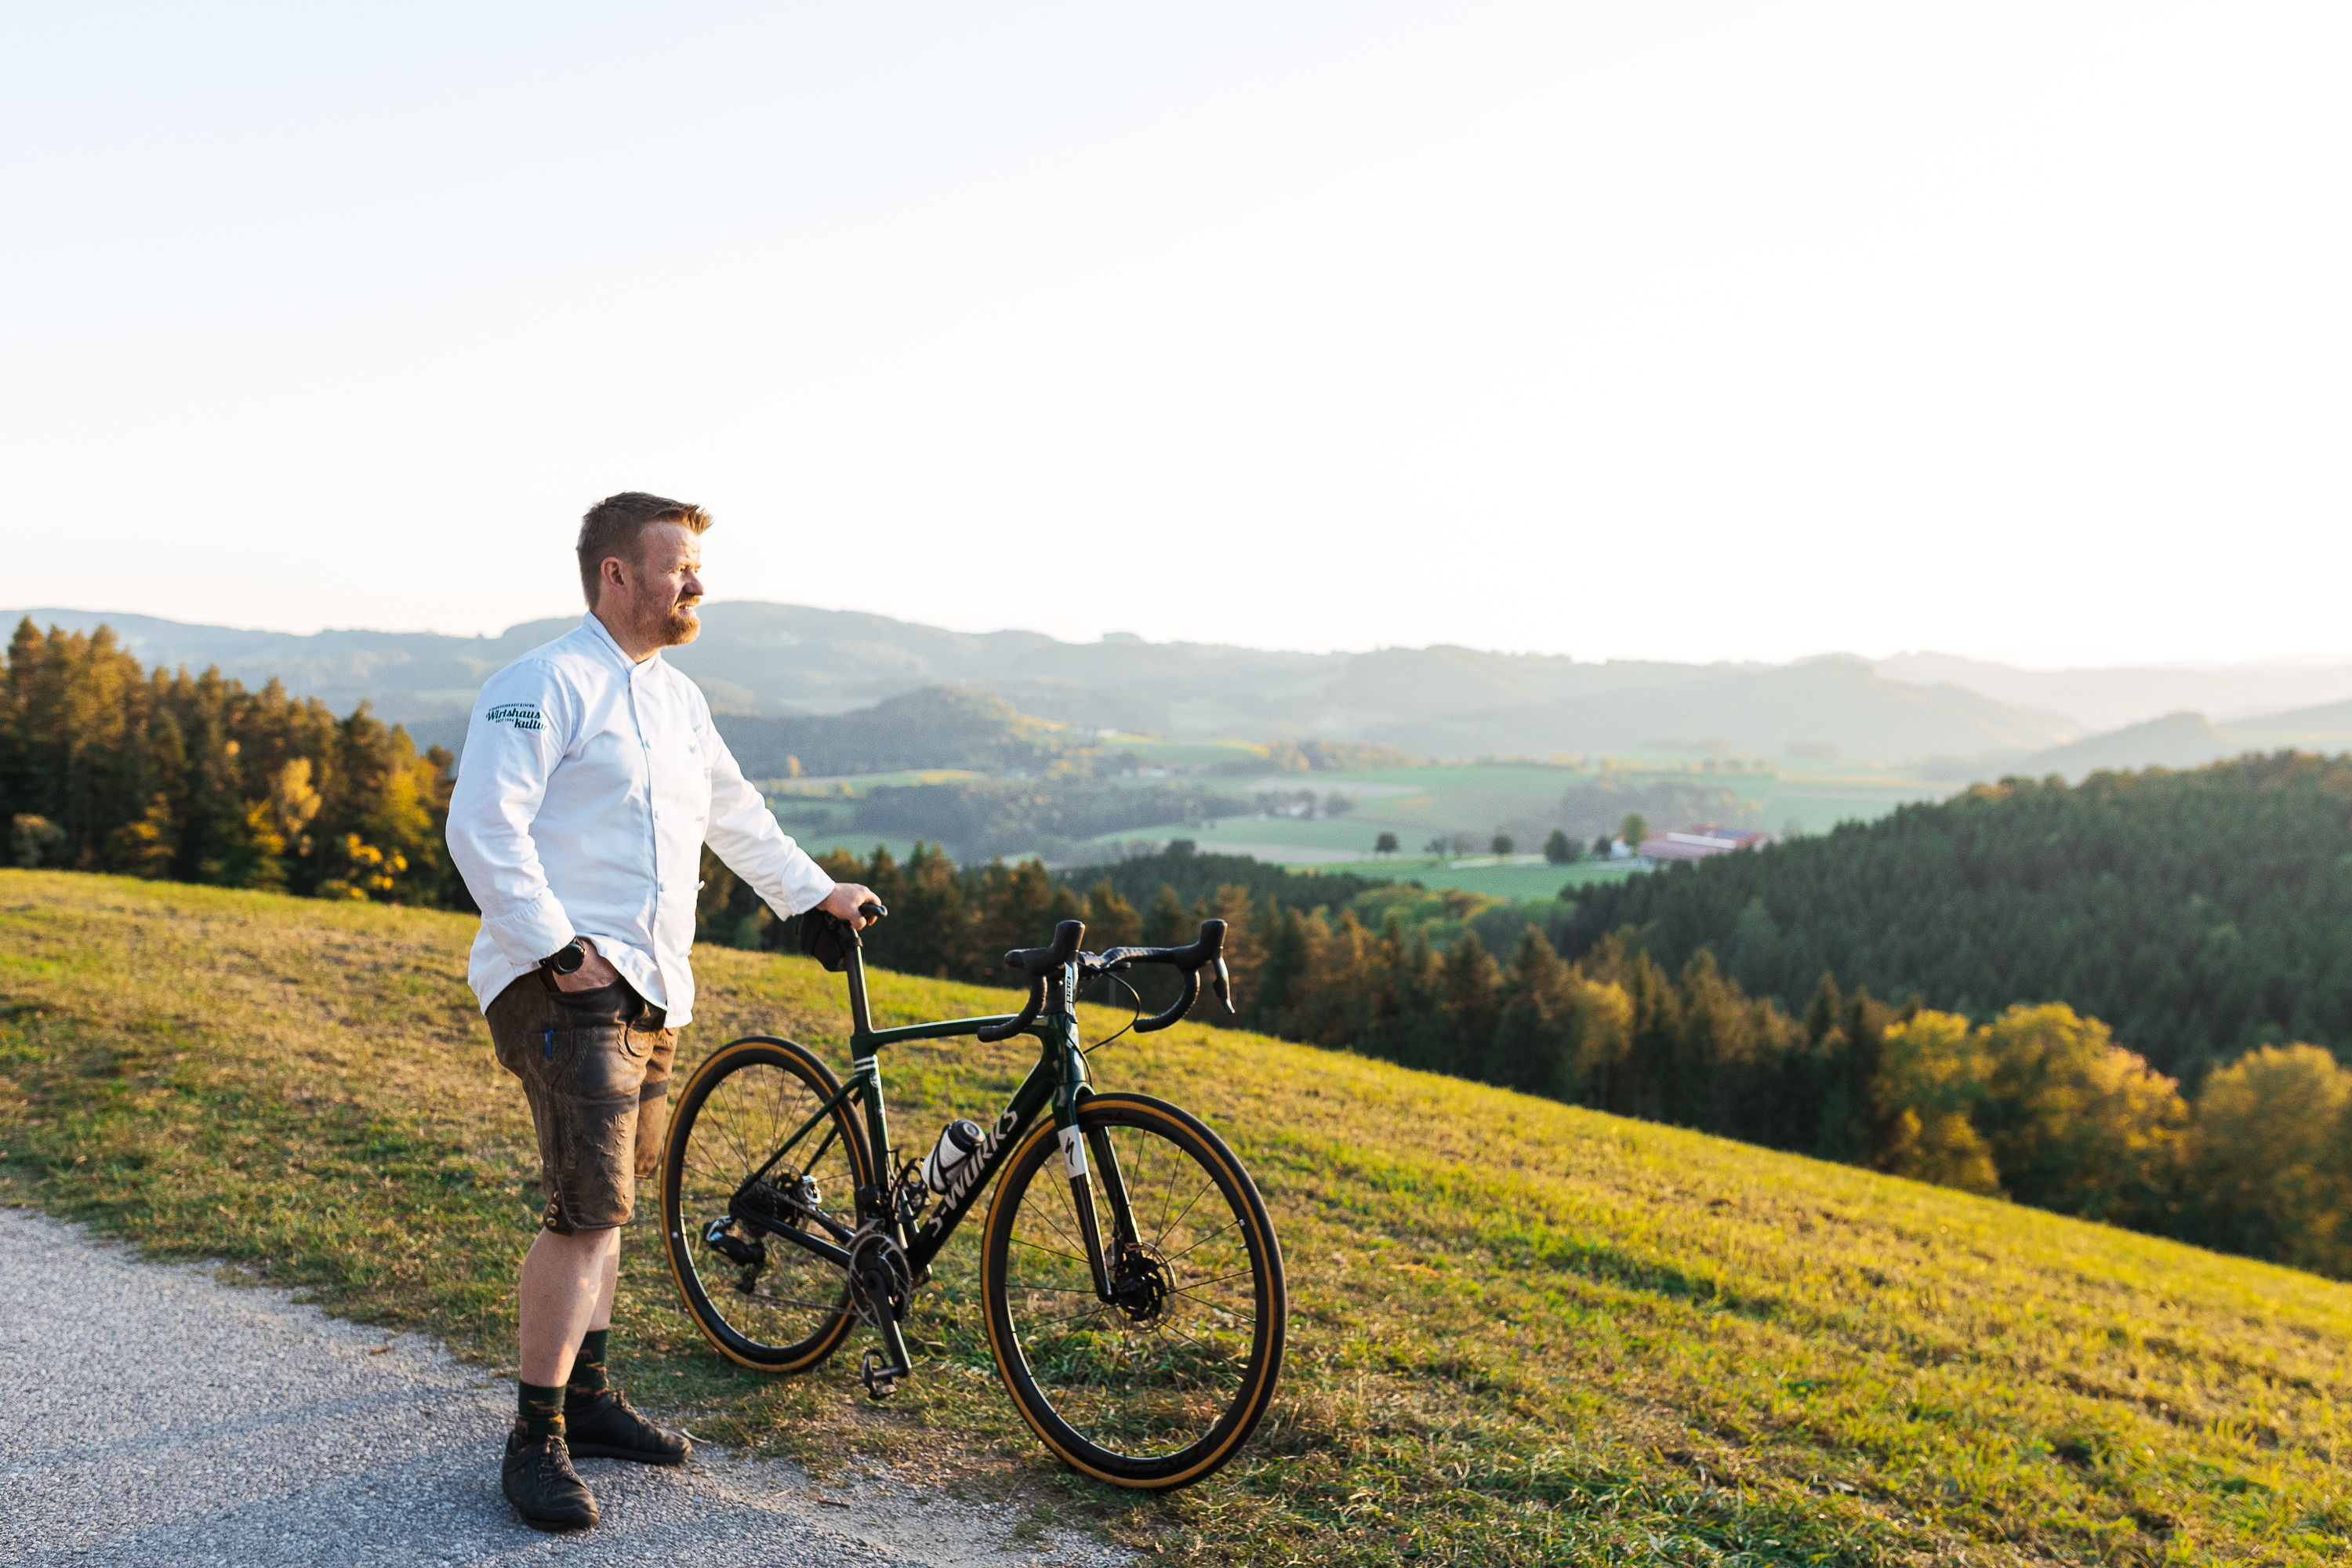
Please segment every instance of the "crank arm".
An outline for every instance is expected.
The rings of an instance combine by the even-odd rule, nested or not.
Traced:
[[[883,1342],[883,1351],[877,1352],[869,1349],[862,1359],[860,1375],[871,1399],[879,1403],[895,1394],[898,1379],[912,1375],[912,1368],[898,1321],[886,1316],[879,1330]]]
[[[850,1267],[850,1255],[847,1250],[802,1231],[764,1219],[755,1214],[744,1214],[730,1205],[730,1214],[764,1236],[789,1242],[845,1270]]]

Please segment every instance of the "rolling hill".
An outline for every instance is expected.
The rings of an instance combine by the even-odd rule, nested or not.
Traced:
[[[670,657],[705,689],[716,710],[734,733],[769,738],[792,719],[849,712],[921,689],[952,687],[987,693],[1028,716],[1076,729],[1257,741],[1307,737],[1380,742],[1437,758],[1609,752],[1664,747],[1838,759],[1848,763],[1938,762],[1938,777],[1989,777],[2017,769],[2074,773],[2100,765],[2189,764],[2276,743],[2297,724],[2332,748],[2352,742],[2352,666],[2316,661],[2202,669],[2033,671],[1939,655],[1907,654],[1873,663],[1841,654],[1781,665],[1579,659],[1443,647],[1318,654],[1109,637],[1071,644],[1035,632],[958,633],[866,614],[743,601],[706,605],[704,636]],[[257,688],[273,678],[343,712],[363,700],[428,743],[457,745],[473,696],[488,672],[575,625],[569,617],[523,623],[492,638],[341,629],[303,637],[81,611],[0,611],[0,617],[87,630],[107,623],[145,663],[218,668]],[[2222,714],[2213,737],[2182,728],[2181,713]],[[936,756],[908,766],[961,765]]]
[[[1659,743],[1658,737],[1706,738],[1739,753],[1777,757],[1790,749],[1864,763],[2016,752],[2069,739],[2077,728],[2062,716],[2010,707],[1955,686],[1914,686],[1883,679],[1861,659],[1838,655],[1783,667],[1678,668],[1671,679],[1638,685],[1595,679],[1592,689],[1571,697],[1427,717],[1375,728],[1371,738],[1436,755],[1630,750]]]
[[[1938,653],[1902,653],[1874,663],[1878,674],[1905,683],[1955,685],[2007,704],[2064,713],[2083,730],[2105,731],[2184,710],[2202,711],[2227,721],[2279,710],[2336,702],[2352,696],[2352,661],[2342,658],[2285,658],[2213,666],[2032,669]]]
[[[794,1456],[824,1477],[855,1451],[947,1486],[1027,1500],[1041,1522],[1087,1526],[1169,1563],[2329,1563],[2352,1551],[2352,1493],[2341,1469],[2342,1411],[2352,1394],[2352,1287],[2030,1210],[1252,1036],[1190,1025],[1097,1053],[1097,1081],[1185,1103],[1229,1136],[1265,1191],[1285,1248],[1293,1299],[1291,1357],[1275,1409],[1238,1464],[1196,1490],[1150,1500],[1075,1482],[1048,1466],[992,1382],[974,1299],[973,1243],[959,1237],[908,1325],[925,1367],[889,1407],[861,1404],[850,1352],[804,1380],[765,1380],[718,1360],[677,1311],[666,1269],[641,1247],[625,1263],[614,1369],[641,1405],[685,1417],[709,1440]],[[528,1116],[491,1060],[462,972],[474,921],[453,915],[59,873],[0,870],[0,1191],[133,1240],[153,1256],[215,1259],[363,1321],[432,1333],[485,1368],[511,1368],[510,1273],[540,1205]],[[702,951],[702,1003],[678,1068],[737,1034],[776,1029],[845,1058],[841,983],[797,957]],[[894,1047],[882,1064],[907,1139],[993,1104],[1027,1063],[1022,1042]],[[1000,1009],[1008,994],[877,973],[876,1008],[889,1022]],[[1088,1008],[1083,1026],[1098,1039],[1120,1020]]]
[[[759,729],[728,721],[777,721],[862,709],[921,688],[958,687],[990,694],[1038,719],[1079,728],[1192,737],[1370,741],[1440,757],[1609,752],[1664,744],[1780,757],[1790,746],[1854,761],[2024,753],[2073,739],[2084,728],[2061,716],[2004,705],[1957,686],[1914,686],[1884,679],[1860,661],[1838,657],[1787,666],[1599,661],[1446,647],[1314,654],[1111,637],[1078,645],[1024,631],[961,634],[856,613],[737,601],[706,605],[702,637],[669,657],[702,685],[730,734]],[[479,680],[507,661],[570,627],[570,619],[525,623],[492,638],[331,630],[306,637],[80,612],[30,610],[36,625],[87,629],[107,623],[145,663],[219,668],[255,688],[274,678],[342,711],[364,699],[426,742],[455,746]]]
[[[1987,1017],[2012,1003],[2061,1000],[2115,1026],[2120,1042],[2168,1074],[2193,1074],[2259,1044],[2309,1040],[2352,1060],[2352,759],[2280,753],[2183,772],[2103,773],[2076,786],[2019,778],[1755,853],[1729,855],[1580,893],[1570,946],[1577,952],[1627,926],[1658,962],[1676,970],[1704,946],[1746,989],[1801,1011],[1823,972],[1886,999],[1915,993],[1929,1006]]]
[[[2190,768],[2249,753],[2288,749],[2332,754],[2352,750],[2352,702],[2340,702],[2282,712],[2254,715],[2219,725],[2199,711],[2182,711],[2082,739],[2034,754],[2006,770],[2026,777],[2057,773],[2074,781],[2100,769]]]

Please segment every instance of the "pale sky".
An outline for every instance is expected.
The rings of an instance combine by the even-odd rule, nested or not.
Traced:
[[[301,631],[344,625],[470,633],[579,608],[570,548],[579,512],[609,490],[647,488],[709,505],[710,595],[869,610],[957,627],[1342,648],[1440,641],[1601,657],[1780,658],[1836,647],[2102,663],[2352,650],[2344,595],[2352,420],[2352,8],[2337,4],[1436,5],[89,5],[17,9],[0,61],[0,466],[9,490],[0,599]]]

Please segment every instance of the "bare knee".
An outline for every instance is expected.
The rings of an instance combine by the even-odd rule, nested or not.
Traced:
[[[601,1267],[609,1256],[617,1256],[620,1244],[620,1231],[616,1226],[593,1230],[580,1230],[565,1233],[542,1228],[534,1241],[526,1258],[541,1258],[567,1271],[590,1272]]]

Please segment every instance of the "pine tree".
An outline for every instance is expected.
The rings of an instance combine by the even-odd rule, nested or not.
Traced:
[[[1131,903],[1120,894],[1107,876],[1097,882],[1087,896],[1085,916],[1088,926],[1088,943],[1097,952],[1120,946],[1138,945],[1141,940],[1141,918]]]

